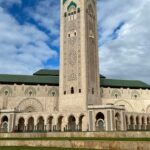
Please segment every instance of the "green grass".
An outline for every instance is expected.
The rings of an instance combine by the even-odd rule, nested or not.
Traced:
[[[81,137],[67,137],[69,138],[65,137],[49,137],[45,138],[0,138],[0,141],[5,140],[16,140],[21,141],[23,140],[28,141],[32,141],[30,140],[34,141],[39,140],[45,141],[49,140],[64,141],[66,140],[71,141],[75,140],[76,141],[150,141],[150,138],[98,138],[86,137],[88,138],[84,137],[83,138]]]
[[[81,149],[67,148],[49,148],[35,147],[0,147],[0,150],[84,150],[86,149]],[[88,150],[87,148],[86,150]],[[90,148],[90,150],[91,150],[91,149]]]

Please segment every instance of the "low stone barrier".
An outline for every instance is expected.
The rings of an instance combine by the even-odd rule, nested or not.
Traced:
[[[106,137],[113,138],[150,138],[150,132],[53,132],[49,133],[0,133],[0,138],[14,138],[12,137],[17,138],[31,138],[48,137],[93,137],[97,138],[99,137],[108,138]]]
[[[0,146],[23,146],[42,147],[55,147],[74,148],[88,148],[102,150],[150,150],[150,142],[148,141],[113,141],[109,140],[107,141],[97,140],[91,139],[93,140],[81,140],[83,139],[78,140],[72,139],[76,137],[85,138],[91,137],[89,138],[144,138],[150,138],[150,132],[61,132],[63,133],[58,132],[54,133],[55,132],[51,133],[4,133],[0,133],[0,138],[3,140],[0,140]],[[30,138],[32,139],[30,140],[16,140],[15,138]],[[60,138],[58,137],[63,138],[64,136],[64,140],[55,140],[55,138]],[[43,140],[37,140],[39,139],[33,140],[32,138],[43,138]],[[44,138],[53,138],[50,140],[44,140]],[[70,140],[66,139],[65,141],[65,137],[70,137]],[[12,138],[14,139],[8,140],[7,138]],[[6,138],[6,139],[5,140],[2,138]]]
[[[7,141],[0,141],[0,146],[23,146],[40,147],[55,147],[72,148],[86,148],[90,149],[107,150],[150,150],[150,143],[148,142],[129,142],[111,141],[67,141],[69,140],[63,141],[29,141],[16,141],[18,140],[9,141],[5,140]]]

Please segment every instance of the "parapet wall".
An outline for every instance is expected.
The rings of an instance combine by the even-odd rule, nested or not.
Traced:
[[[94,138],[98,137],[101,138],[99,137],[108,138],[106,137],[111,138],[150,138],[150,132],[53,132],[51,133],[0,133],[0,138],[33,138],[50,137],[96,137]]]
[[[131,142],[113,141],[74,141],[76,140],[57,141],[59,140],[55,141],[56,140],[50,141],[46,141],[40,140],[42,141],[9,141],[5,140],[7,141],[0,141],[0,146],[18,146],[41,147],[52,147],[69,148],[79,148],[79,150],[82,148],[87,149],[85,148],[93,150],[95,149],[100,150],[150,150],[150,143],[148,142]]]
[[[67,132],[65,133],[11,133],[5,134],[1,133],[0,136],[0,146],[22,146],[41,147],[53,147],[72,148],[82,148],[86,149],[86,148],[90,149],[107,150],[150,150],[150,142],[148,141],[144,141],[145,138],[150,138],[150,132],[80,132],[76,133],[72,132],[72,133]],[[143,141],[130,140],[128,141],[108,140],[96,140],[96,138],[134,138],[143,138]],[[71,137],[69,140],[64,138],[65,139],[59,140],[57,138],[60,137]],[[90,140],[82,140],[82,138],[84,139],[85,138],[90,137],[94,139]],[[80,137],[81,139],[80,140],[70,139],[74,137]],[[17,138],[26,138],[23,140],[17,140]],[[45,139],[49,137],[51,137],[51,139]],[[34,140],[34,138],[39,138],[39,140],[38,139]],[[12,139],[7,139],[7,138],[14,138]],[[29,139],[25,139],[27,138],[31,138],[31,140]],[[56,140],[55,141],[55,137],[57,137]],[[42,139],[41,141],[40,139],[41,137]],[[6,139],[4,140],[5,137]]]

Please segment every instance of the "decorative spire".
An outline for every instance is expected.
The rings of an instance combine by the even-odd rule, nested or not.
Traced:
[[[77,5],[75,2],[71,1],[71,2],[67,8],[68,11],[70,8],[70,7],[74,6],[76,9]]]
[[[65,4],[67,0],[63,0],[63,4]]]

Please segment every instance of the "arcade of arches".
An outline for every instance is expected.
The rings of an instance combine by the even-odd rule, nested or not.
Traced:
[[[16,122],[14,127],[13,132],[50,132],[55,131],[59,132],[64,131],[68,131],[72,132],[76,131],[80,131],[84,130],[82,129],[84,124],[85,115],[79,115],[78,117],[73,115],[71,115],[67,117],[65,117],[62,115],[56,117],[52,116],[44,117],[46,116],[41,116],[35,117],[35,115],[28,117],[25,116],[17,117]],[[5,116],[4,115],[1,119],[0,126],[1,132],[10,132],[8,131],[8,127],[10,120],[9,122],[9,117]]]
[[[88,131],[87,126],[87,120],[86,115],[82,114],[77,116],[72,114],[67,116],[63,115],[56,116],[51,115],[47,117],[43,116],[38,116],[38,117],[34,115],[30,116],[21,116],[16,117],[15,126],[14,126],[12,131],[15,132],[57,132],[63,132],[61,131],[67,132],[71,132]],[[110,131],[108,130],[115,131],[127,130],[131,131],[146,130],[150,130],[150,116],[146,116],[141,114],[138,115],[133,113],[124,113],[124,117],[122,112],[116,112],[111,114],[113,114],[111,122],[113,123],[110,123],[109,116],[108,114],[102,111],[100,111],[95,113],[94,124],[94,131]],[[0,118],[0,132],[9,132],[10,121],[10,117],[6,115],[5,115]],[[110,124],[111,124],[112,128],[113,129],[109,128]],[[123,119],[123,117],[124,118],[124,122]]]
[[[126,121],[126,126],[127,130],[150,130],[150,116],[139,115],[133,114],[135,115],[129,114],[125,116],[125,121],[126,119],[125,123]]]

